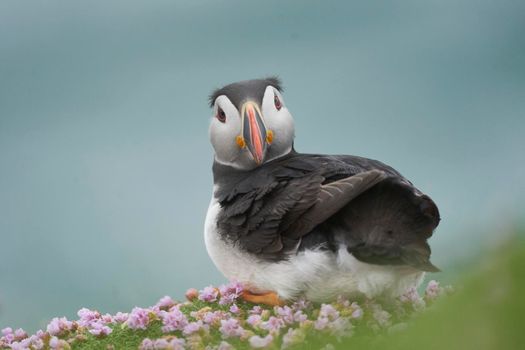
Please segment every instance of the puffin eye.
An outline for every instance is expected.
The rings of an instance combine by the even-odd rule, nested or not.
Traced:
[[[278,96],[276,94],[274,97],[274,104],[277,110],[279,111],[282,107],[281,101],[280,100]]]
[[[221,123],[225,123],[226,121],[226,117],[225,112],[221,109],[223,108],[218,107],[218,108],[217,112],[216,117]]]

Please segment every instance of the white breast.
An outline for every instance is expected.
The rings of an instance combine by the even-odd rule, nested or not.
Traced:
[[[238,281],[248,286],[254,292],[275,291],[282,299],[292,299],[302,295],[313,301],[328,301],[339,295],[354,295],[358,293],[364,294],[369,298],[383,293],[394,297],[401,294],[409,287],[416,286],[422,281],[423,273],[406,267],[375,265],[360,262],[347,252],[346,247],[341,247],[337,253],[328,251],[312,250],[303,251],[285,261],[275,263],[259,260],[253,255],[242,251],[237,247],[223,240],[217,230],[217,216],[220,211],[220,206],[216,199],[212,197],[205,221],[205,242],[208,253],[216,266],[228,279]]]

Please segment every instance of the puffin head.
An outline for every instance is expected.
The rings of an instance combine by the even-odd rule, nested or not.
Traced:
[[[214,91],[210,96],[210,107],[214,109],[209,130],[210,139],[215,151],[215,160],[219,163],[243,170],[250,170],[271,160],[287,154],[292,150],[294,135],[294,123],[293,118],[287,108],[281,95],[282,89],[280,81],[274,77],[269,78],[243,81],[230,84]]]

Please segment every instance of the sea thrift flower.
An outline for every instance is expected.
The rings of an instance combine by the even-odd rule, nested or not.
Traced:
[[[198,297],[199,296],[199,292],[198,290],[194,288],[191,288],[186,291],[185,295],[187,299],[187,300],[191,301]]]
[[[339,312],[330,304],[322,304],[320,309],[319,316],[320,317],[326,317],[331,320],[333,320],[339,317]]]
[[[280,318],[273,316],[271,316],[268,321],[262,323],[261,328],[268,330],[271,333],[278,333],[280,329],[284,327],[285,326],[285,322]]]
[[[226,320],[221,320],[221,325],[219,329],[219,330],[223,336],[223,337],[227,338],[232,337],[239,337],[243,335],[244,331],[244,330],[240,325],[238,320],[233,318]]]
[[[302,310],[299,310],[295,312],[293,316],[293,320],[300,323],[306,321],[308,318],[309,317],[305,314],[304,314]]]
[[[230,312],[236,314],[238,314],[240,312],[240,308],[234,303],[229,309]]]
[[[177,303],[170,297],[168,296],[163,296],[153,307],[153,309],[158,310],[168,310]]]
[[[109,335],[112,331],[112,329],[100,321],[96,322],[92,322],[89,331],[92,334],[96,336],[105,336]]]
[[[126,322],[129,316],[129,314],[127,313],[117,312],[117,313],[113,318],[114,322],[118,322],[121,323]]]
[[[274,308],[275,312],[285,323],[289,324],[293,324],[294,322],[294,316],[293,311],[289,306],[285,306],[283,307],[276,307]]]
[[[261,316],[257,314],[252,314],[254,315],[250,315],[247,319],[246,322],[249,324],[253,327],[258,326],[260,323],[261,325],[262,320]]]
[[[63,334],[65,332],[70,331],[73,327],[73,322],[69,321],[64,317],[60,317],[62,318],[53,318],[47,326],[46,330],[50,335],[55,336]]]
[[[415,287],[411,287],[402,295],[398,298],[401,302],[411,304],[414,310],[420,310],[424,308],[425,304],[424,300],[420,297]]]
[[[256,335],[249,338],[249,342],[252,347],[255,348],[264,348],[269,346],[273,341],[273,336],[270,334],[266,335],[268,336],[262,337]]]
[[[208,286],[199,292],[198,299],[202,301],[209,302],[213,302],[217,300],[218,296],[219,293],[217,289],[212,286]]]
[[[148,338],[144,338],[139,347],[139,350],[155,350],[155,348],[154,341]]]
[[[134,329],[146,329],[149,323],[149,311],[150,310],[137,307],[134,307],[128,317],[127,322],[126,322],[129,328]]]
[[[184,335],[189,335],[193,333],[197,332],[202,329],[206,329],[207,326],[203,324],[204,323],[200,320],[197,320],[199,321],[189,323],[184,327],[183,332]]]
[[[251,314],[258,314],[260,315],[262,313],[263,309],[261,308],[262,307],[257,305],[253,307],[249,312]]]
[[[90,310],[86,308],[82,308],[76,313],[79,317],[79,319],[78,324],[83,327],[89,327],[91,323],[92,322],[100,318],[101,315],[98,311]]]
[[[60,350],[70,349],[71,348],[70,346],[65,340],[59,339],[55,336],[54,336],[50,338],[49,342],[49,346],[51,349]]]
[[[236,282],[232,282],[228,284],[220,286],[219,289],[221,298],[220,299],[219,304],[223,305],[232,303],[238,298],[241,296],[243,289],[242,285],[240,283]]]
[[[435,300],[442,292],[442,290],[437,281],[433,280],[430,280],[428,284],[425,291],[425,297],[429,300]]]
[[[350,306],[353,310],[351,314],[351,317],[355,319],[359,319],[363,317],[363,309],[355,302],[353,302]]]
[[[207,324],[212,324],[219,323],[220,320],[223,319],[227,318],[224,312],[220,311],[212,311],[214,312],[209,311],[204,314],[202,318],[202,321]]]
[[[176,307],[173,307],[169,312],[161,311],[160,315],[163,324],[162,331],[166,333],[177,330],[183,330],[188,323],[186,316]]]

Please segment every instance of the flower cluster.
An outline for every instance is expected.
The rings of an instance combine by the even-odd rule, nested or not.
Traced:
[[[0,337],[0,349],[30,350],[69,349],[77,342],[95,341],[99,338],[118,339],[113,337],[113,333],[143,331],[145,335],[154,334],[134,345],[143,350],[170,349],[194,349],[225,350],[241,347],[262,348],[298,348],[313,337],[320,336],[329,337],[336,342],[351,336],[363,327],[373,332],[391,331],[402,329],[405,322],[412,314],[419,312],[439,297],[447,293],[449,289],[440,287],[438,282],[430,281],[425,289],[424,296],[420,296],[416,289],[410,289],[393,303],[383,304],[373,300],[362,300],[358,302],[341,297],[331,303],[317,305],[305,300],[299,300],[284,306],[269,307],[250,304],[240,299],[244,288],[235,282],[216,288],[210,285],[199,291],[193,289],[186,292],[187,302],[177,302],[166,295],[153,306],[146,308],[135,307],[129,313],[105,314],[85,308],[78,310],[78,320],[71,321],[64,317],[54,318],[48,324],[45,331],[41,330],[30,336],[21,329],[3,328]]]

